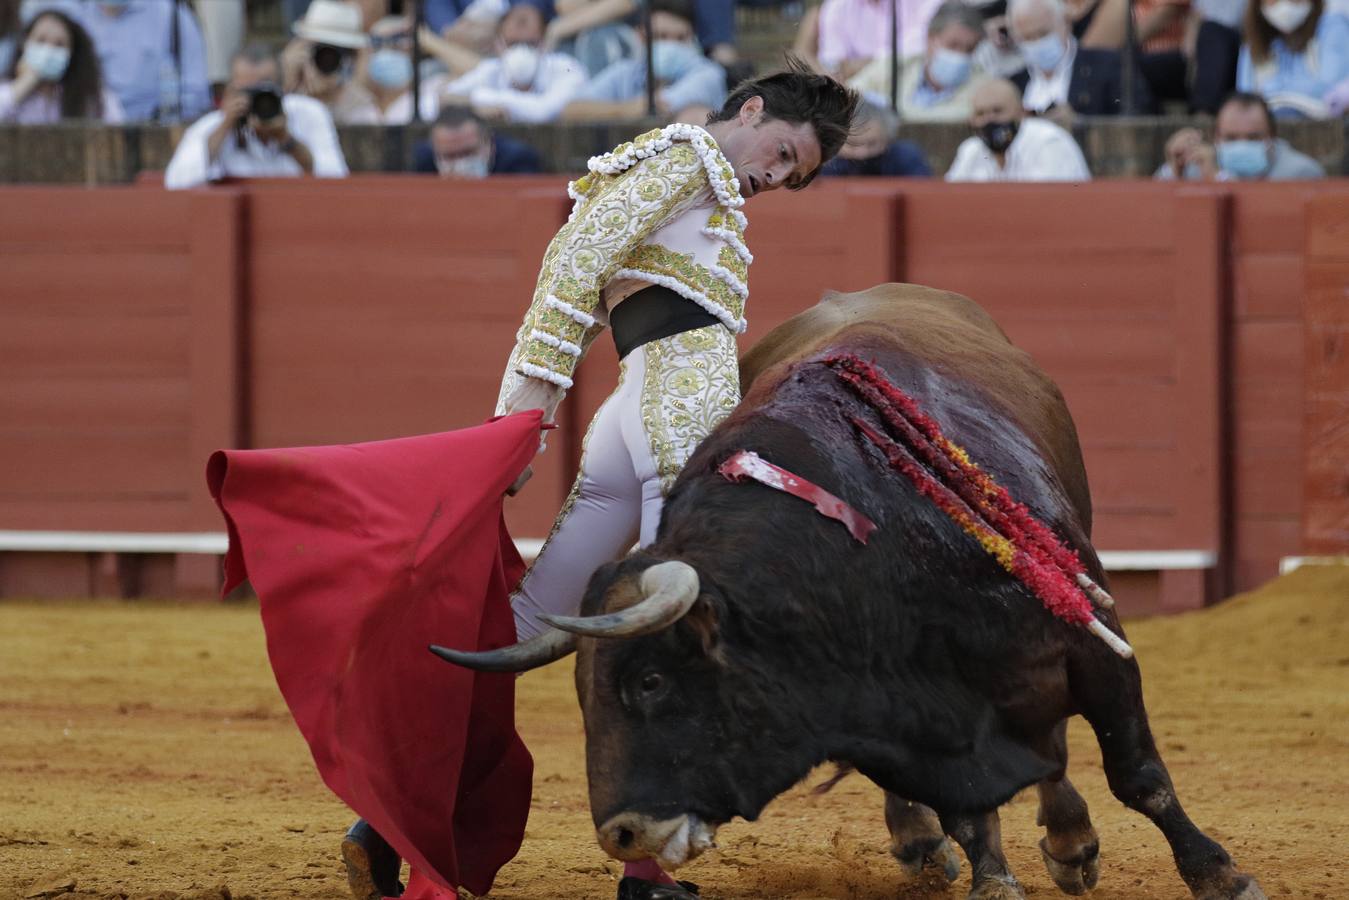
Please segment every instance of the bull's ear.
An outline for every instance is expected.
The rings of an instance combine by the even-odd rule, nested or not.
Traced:
[[[721,662],[721,642],[720,627],[721,617],[718,600],[703,592],[685,615],[682,620],[693,632],[700,644],[704,654],[715,661]]]

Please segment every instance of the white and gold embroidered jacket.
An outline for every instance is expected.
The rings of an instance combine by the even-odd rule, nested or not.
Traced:
[[[568,186],[575,203],[570,219],[547,247],[532,303],[517,336],[501,395],[502,404],[524,376],[536,377],[570,389],[575,368],[593,339],[607,323],[607,310],[621,300],[650,284],[665,286],[707,310],[733,333],[743,332],[748,268],[753,259],[744,242],[745,218],[738,208],[744,203],[732,168],[709,133],[695,125],[677,124],[644,134],[589,162],[589,173]]]

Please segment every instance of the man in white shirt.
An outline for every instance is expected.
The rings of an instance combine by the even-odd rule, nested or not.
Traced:
[[[577,60],[565,54],[541,50],[545,29],[544,13],[535,3],[514,2],[499,22],[496,41],[497,57],[485,60],[462,77],[448,83],[430,83],[427,88],[438,95],[438,106],[468,105],[483,118],[532,123],[548,122],[557,119],[568,102],[573,99],[585,84],[586,72]]]
[[[267,48],[252,44],[235,54],[231,61],[231,75],[220,110],[206,114],[185,131],[164,175],[167,189],[189,188],[226,177],[345,177],[348,172],[331,116],[320,101],[299,95],[279,94],[280,64]]]
[[[1089,181],[1091,177],[1081,150],[1068,132],[1045,119],[1026,116],[1018,90],[1009,80],[997,79],[983,82],[976,87],[972,99],[971,127],[977,135],[964,140],[945,179],[952,182],[1027,181]]]

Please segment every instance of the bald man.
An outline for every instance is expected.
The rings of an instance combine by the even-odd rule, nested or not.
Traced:
[[[1046,119],[1026,115],[1020,92],[1012,82],[1005,79],[990,79],[979,83],[972,93],[970,125],[974,135],[961,144],[945,180],[953,182],[1027,181],[1087,181],[1092,179],[1081,150],[1068,132]]]

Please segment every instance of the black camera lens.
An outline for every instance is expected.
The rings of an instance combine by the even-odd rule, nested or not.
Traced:
[[[278,117],[283,114],[282,98],[280,93],[274,87],[266,86],[251,90],[250,115],[264,122]]]
[[[331,75],[341,68],[345,53],[343,49],[328,45],[319,44],[314,47],[313,54],[313,61],[316,68],[321,74]]]

